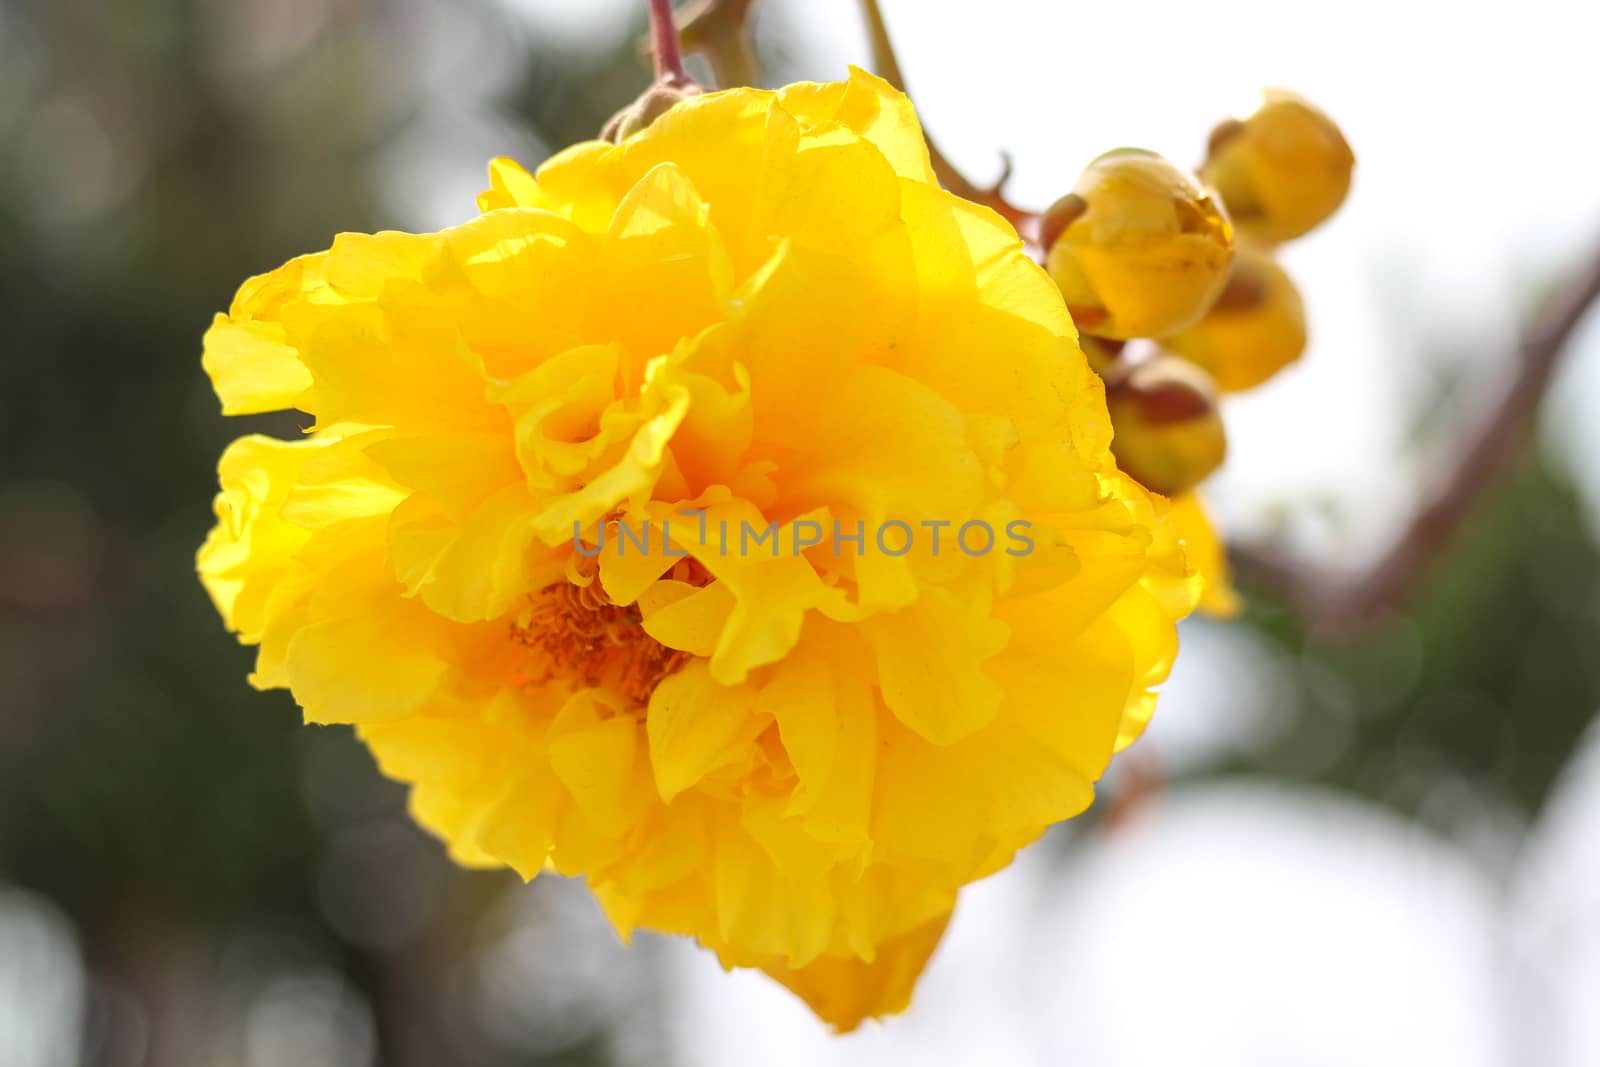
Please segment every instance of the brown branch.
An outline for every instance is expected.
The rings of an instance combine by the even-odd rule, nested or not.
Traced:
[[[939,150],[924,130],[932,167],[941,184],[949,191],[963,198],[990,207],[1020,229],[1031,225],[1038,215],[1013,205],[1004,197],[1004,187],[1011,175],[1012,161],[1009,154],[1002,153],[1003,171],[997,182],[987,187],[976,185],[959,172]],[[881,77],[902,92],[907,92],[904,76],[897,59],[878,0],[860,0],[869,35],[874,65]]]
[[[1559,358],[1574,330],[1600,296],[1600,246],[1588,261],[1538,319],[1515,353],[1516,376],[1473,434],[1466,439],[1455,462],[1390,547],[1365,570],[1355,574],[1333,573],[1295,561],[1272,547],[1236,546],[1232,554],[1240,575],[1279,591],[1315,630],[1350,634],[1368,627],[1414,595],[1430,567],[1525,444]]]

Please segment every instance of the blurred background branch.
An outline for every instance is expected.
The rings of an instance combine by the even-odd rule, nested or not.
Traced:
[[[717,88],[760,85],[760,75],[753,44],[753,23],[758,0],[696,0],[682,11],[678,18],[684,48],[705,58],[710,67]]]
[[[1452,450],[1453,459],[1389,548],[1361,572],[1343,573],[1294,558],[1277,546],[1240,544],[1230,551],[1242,580],[1269,588],[1283,598],[1314,631],[1348,635],[1372,626],[1413,597],[1435,563],[1526,443],[1538,409],[1569,340],[1600,294],[1600,246],[1600,242],[1536,321],[1513,356],[1514,376],[1474,431]]]

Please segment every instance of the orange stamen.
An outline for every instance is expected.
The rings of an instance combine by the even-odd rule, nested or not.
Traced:
[[[577,556],[571,580],[553,583],[532,596],[530,605],[512,625],[512,639],[540,654],[545,663],[542,676],[520,671],[517,676],[531,683],[563,678],[586,687],[611,688],[633,704],[644,706],[661,680],[685,666],[692,654],[662,645],[643,630],[641,611],[636,604],[617,605],[607,597],[598,579],[596,561]],[[694,560],[687,560],[674,566],[672,577],[698,585],[707,584],[710,575]]]

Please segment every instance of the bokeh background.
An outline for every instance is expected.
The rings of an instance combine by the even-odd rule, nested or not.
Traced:
[[[1183,655],[1150,734],[1111,774],[1096,808],[969,893],[909,1015],[836,1041],[782,990],[754,975],[727,975],[692,945],[646,936],[620,947],[579,884],[454,870],[345,728],[304,728],[287,696],[245,687],[250,654],[224,633],[192,574],[223,444],[246,429],[294,434],[288,419],[223,420],[198,365],[200,334],[240,281],[350,229],[439,227],[469,218],[489,156],[511,154],[529,164],[594,131],[648,80],[637,54],[643,4],[629,0],[0,0],[0,1067],[366,1067],[791,1064],[1206,1065],[1594,1065],[1600,1056],[1600,551],[1600,316],[1576,336],[1532,446],[1409,606],[1362,640],[1316,640],[1263,589],[1241,622],[1186,624]],[[1228,406],[1232,456],[1209,494],[1233,535],[1279,541],[1327,565],[1354,566],[1382,545],[1508,373],[1514,336],[1600,234],[1600,67],[1593,62],[1594,13],[1569,0],[1473,5],[1412,0],[1149,2],[885,0],[908,80],[930,130],[974,178],[994,175],[1001,147],[1016,156],[1015,199],[1042,207],[1104,148],[1135,143],[1195,163],[1210,127],[1265,84],[1298,88],[1340,120],[1360,159],[1354,193],[1340,214],[1285,255],[1307,298],[1314,341],[1302,364]],[[767,0],[756,29],[767,82],[836,77],[868,54],[855,0]]]

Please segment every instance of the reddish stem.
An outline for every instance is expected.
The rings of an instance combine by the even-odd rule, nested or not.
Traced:
[[[654,63],[657,83],[674,87],[682,87],[694,84],[685,67],[679,32],[677,28],[671,0],[649,0],[649,11],[653,48]]]

